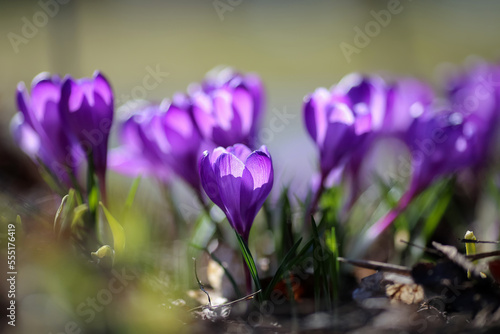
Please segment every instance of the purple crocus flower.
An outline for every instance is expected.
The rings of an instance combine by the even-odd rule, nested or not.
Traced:
[[[436,107],[431,105],[432,98],[431,90],[420,85],[412,89],[415,99],[420,104],[416,109],[417,117],[412,120],[404,120],[399,124],[404,124],[402,130],[407,129],[402,138],[409,148],[411,155],[412,174],[409,188],[401,198],[395,208],[382,218],[369,229],[366,237],[373,239],[385,230],[409,204],[414,198],[428,187],[438,178],[470,168],[478,168],[485,165],[488,159],[488,154],[494,141],[494,135],[498,126],[498,119],[500,115],[500,67],[483,62],[479,62],[467,71],[456,73],[455,77],[448,81],[447,89],[449,98],[448,105],[444,110],[436,112]]]
[[[255,217],[272,189],[274,175],[271,157],[265,145],[253,152],[246,146],[241,143],[227,148],[218,147],[210,154],[206,150],[201,160],[199,170],[203,188],[211,200],[222,209],[231,225],[244,240],[248,241],[249,233]]]
[[[364,142],[375,126],[383,122],[383,108],[384,97],[379,82],[375,80],[371,81],[356,74],[353,74],[345,78],[330,91],[324,88],[319,88],[313,93],[306,96],[303,109],[304,113],[305,124],[309,134],[315,142],[320,152],[320,169],[324,180],[332,170],[346,164],[355,151],[363,147]]]
[[[61,116],[71,131],[79,142],[81,147],[95,169],[96,174],[99,179],[102,195],[105,199],[105,177],[107,162],[108,139],[113,119],[114,102],[112,89],[107,80],[100,72],[95,72],[93,78],[84,78],[75,80],[70,77],[66,77],[63,83],[61,95]]]
[[[375,131],[382,127],[385,114],[387,88],[383,79],[377,76],[365,76],[355,72],[344,77],[336,86],[332,87],[332,94],[348,106],[352,111],[356,117],[357,126],[366,131],[368,130]]]
[[[120,125],[120,135],[121,147],[112,152],[110,159],[110,167],[120,172],[133,175],[146,174],[153,175],[164,181],[169,179],[169,169],[181,177],[198,192],[201,190],[198,169],[198,161],[202,145],[202,139],[192,119],[189,102],[184,95],[176,95],[173,101],[165,100],[160,104],[152,104],[138,108],[131,117]]]
[[[34,160],[38,159],[64,184],[68,187],[72,187],[70,173],[76,174],[76,169],[79,163],[81,155],[78,145],[67,125],[60,116],[60,105],[62,84],[58,76],[51,76],[47,73],[41,73],[32,80],[31,97],[22,81],[17,88],[17,104],[20,112],[14,116],[11,125],[14,138],[20,147]]]
[[[251,74],[241,74],[229,68],[209,73],[201,85],[190,86],[190,95],[193,101],[193,115],[200,132],[205,139],[212,141],[215,145],[226,147],[238,143],[242,143],[251,147],[256,143],[257,129],[262,117],[264,100],[264,91],[262,83],[258,76]]]

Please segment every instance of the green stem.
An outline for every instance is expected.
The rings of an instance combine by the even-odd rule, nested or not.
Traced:
[[[248,247],[248,242],[241,236],[235,231],[242,253],[244,262],[246,263],[246,268],[249,272],[254,282],[257,291],[261,290],[260,280],[258,276],[257,268],[255,264],[254,260]],[[247,279],[247,290],[251,291],[251,283],[249,284]],[[258,300],[262,302],[262,294],[258,294]]]
[[[242,254],[242,262],[244,271],[246,286],[246,291],[247,295],[249,295],[253,292],[252,287],[252,279],[250,271],[245,261],[245,258]]]
[[[95,169],[94,166],[92,152],[90,152],[87,157],[88,158],[87,179],[87,200],[92,222],[91,223],[91,229],[95,232],[96,227],[98,219],[97,210],[99,200],[96,187]]]

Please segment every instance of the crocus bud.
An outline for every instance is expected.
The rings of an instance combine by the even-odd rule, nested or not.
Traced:
[[[249,233],[255,217],[272,189],[274,176],[271,157],[265,145],[253,152],[246,146],[242,144],[238,144],[226,149],[221,147],[215,148],[211,154],[206,150],[200,162],[200,174],[202,185],[209,198],[222,209],[231,225],[244,240],[248,241]]]
[[[260,78],[253,74],[241,74],[227,68],[222,70],[209,73],[201,85],[190,86],[190,92],[193,102],[193,115],[202,136],[216,145],[226,147],[239,143],[243,143],[251,147],[255,144],[258,127],[262,117],[264,100],[264,90]]]
[[[112,89],[105,77],[100,72],[96,72],[92,78],[86,78],[74,80],[70,77],[66,77],[63,84],[61,96],[61,115],[67,125],[79,142],[81,147],[88,158],[91,158],[96,174],[102,183],[104,183],[107,161],[108,140],[113,118],[113,114],[114,106]]]

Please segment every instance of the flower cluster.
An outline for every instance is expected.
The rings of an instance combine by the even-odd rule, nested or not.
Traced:
[[[414,79],[403,79],[391,85],[386,84],[382,78],[376,76],[368,77],[355,73],[347,76],[331,89],[319,88],[313,93],[306,96],[303,109],[305,123],[307,130],[319,149],[320,155],[320,169],[324,180],[334,168],[348,166],[350,172],[356,173],[360,163],[370,145],[378,138],[384,136],[403,137],[415,119],[428,112],[429,107],[433,99],[432,90],[424,84]]]
[[[118,125],[121,146],[111,153],[110,167],[119,172],[134,175],[144,174],[156,176],[163,181],[168,181],[171,171],[179,176],[196,191],[200,191],[200,182],[198,170],[198,163],[203,151],[219,146],[226,147],[240,143],[253,147],[257,128],[262,116],[264,93],[262,83],[258,77],[250,74],[244,75],[229,68],[225,68],[218,71],[209,73],[203,82],[189,86],[189,94],[176,94],[172,102],[165,100],[160,104],[149,104],[135,108],[130,116]]]
[[[246,240],[254,218],[270,191],[273,181],[272,163],[267,148],[263,147],[252,153],[250,149],[255,147],[256,132],[263,113],[264,91],[262,83],[256,75],[239,73],[229,68],[224,68],[208,74],[203,82],[189,86],[189,94],[176,94],[172,100],[165,99],[160,103],[134,103],[134,109],[118,125],[120,146],[109,153],[109,167],[116,171],[133,176],[144,175],[152,176],[165,183],[169,181],[173,173],[180,177],[196,191],[200,199],[202,184],[210,198],[226,213],[231,224]],[[12,132],[19,146],[67,188],[77,186],[79,164],[86,158],[90,170],[95,172],[101,186],[101,195],[105,197],[105,176],[108,165],[108,140],[113,118],[113,94],[109,84],[102,74],[97,72],[92,79],[74,80],[69,76],[64,79],[44,73],[34,78],[30,97],[23,83],[19,84],[17,95],[19,112],[12,121]],[[204,151],[217,147],[210,156],[210,169],[207,164],[209,153],[205,152],[201,168],[199,164]],[[210,191],[216,184],[217,192]]]
[[[112,90],[106,78],[97,71],[93,77],[75,80],[68,76],[62,80],[57,76],[51,76],[46,73],[40,74],[32,81],[31,96],[22,82],[18,85],[17,94],[17,103],[19,111],[12,120],[11,127],[15,139],[19,146],[34,160],[38,162],[59,181],[67,187],[75,186],[78,169],[81,163],[85,158],[92,165],[103,189],[107,165],[107,148],[110,129],[112,124],[114,107]]]
[[[66,187],[75,186],[80,163],[85,160],[98,178],[104,198],[106,167],[131,176],[149,175],[167,184],[174,173],[194,189],[199,198],[203,201],[202,188],[214,203],[222,209],[234,229],[246,240],[254,218],[271,190],[274,176],[271,157],[265,146],[257,150],[257,132],[262,119],[265,96],[262,82],[257,75],[239,73],[228,67],[211,71],[201,83],[193,84],[183,93],[157,103],[135,103],[132,112],[118,122],[119,147],[108,154],[108,138],[113,119],[113,93],[107,80],[98,71],[93,78],[76,80],[41,74],[32,81],[31,96],[22,82],[17,91],[18,113],[12,121],[12,133],[20,147]],[[305,127],[319,150],[320,184],[315,204],[328,179],[340,173],[351,177],[353,200],[360,191],[360,170],[374,144],[381,138],[397,138],[405,144],[411,156],[411,177],[409,187],[394,210],[370,229],[375,236],[389,226],[400,211],[438,178],[470,168],[477,169],[484,167],[491,150],[500,112],[500,66],[484,63],[478,63],[465,71],[456,73],[445,87],[446,99],[437,99],[429,85],[414,78],[401,78],[389,83],[380,77],[350,74],[330,89],[319,88],[304,99],[303,110]]]
[[[330,90],[321,88],[306,97],[303,108],[306,128],[319,149],[322,183],[335,168],[342,168],[346,174],[351,175],[355,193],[359,188],[359,171],[369,149],[381,137],[393,137],[402,140],[410,151],[412,171],[410,186],[395,209],[372,227],[371,233],[374,237],[389,226],[400,211],[404,209],[414,197],[423,191],[439,177],[470,168],[481,167],[487,160],[500,113],[500,67],[480,62],[466,72],[457,74],[450,82],[447,88],[448,98],[444,102],[436,99],[431,88],[424,83],[412,78],[404,78],[389,84],[375,76],[370,77],[353,74],[346,77]]]
[[[233,228],[246,240],[255,217],[270,192],[273,181],[273,172],[271,159],[266,147],[262,147],[252,153],[251,148],[255,148],[256,133],[263,114],[264,90],[261,81],[256,75],[250,74],[245,75],[228,68],[210,72],[201,84],[194,84],[189,87],[188,94],[176,94],[172,101],[165,100],[159,104],[148,103],[133,110],[131,115],[118,125],[119,138],[121,145],[110,154],[110,167],[116,171],[135,176],[142,174],[153,176],[164,182],[169,182],[172,172],[179,176],[196,191],[199,197],[203,188],[211,200],[223,210]]]

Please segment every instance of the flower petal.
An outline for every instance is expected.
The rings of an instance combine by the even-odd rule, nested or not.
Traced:
[[[244,223],[241,218],[240,206],[242,177],[245,169],[244,163],[231,153],[222,153],[219,157],[214,165],[214,169],[222,203],[224,203],[225,210],[228,220],[237,232],[243,235],[246,229]]]
[[[242,220],[245,224],[245,232],[248,233],[255,218],[269,194],[272,188],[274,176],[272,162],[270,158],[265,152],[255,151],[250,155],[245,163],[246,167],[243,174],[243,178],[241,194],[241,212]]]
[[[304,119],[307,130],[314,141],[318,144],[323,142],[326,129],[327,125],[326,110],[327,105],[330,100],[330,93],[327,89],[323,88],[318,88],[314,93],[306,97],[304,101]]]
[[[236,144],[228,148],[227,151],[233,154],[240,160],[244,162],[252,152],[246,145],[242,144]]]
[[[105,104],[109,106],[113,105],[113,94],[111,86],[106,78],[101,72],[98,71],[94,73],[94,79],[93,84],[94,94],[98,94],[104,101]]]
[[[209,198],[226,213],[226,210],[220,196],[217,180],[213,166],[210,160],[214,154],[210,155],[207,150],[205,151],[200,161],[200,165],[199,167],[201,183],[204,190]]]
[[[254,121],[254,102],[249,92],[245,88],[240,87],[235,89],[232,96],[232,102],[235,112],[237,112],[241,120],[241,134],[249,134],[252,128]]]
[[[40,138],[30,125],[25,122],[24,119],[23,114],[19,113],[12,118],[10,126],[14,139],[17,144],[30,158],[34,159],[38,156],[40,156],[40,152],[41,146]]]

